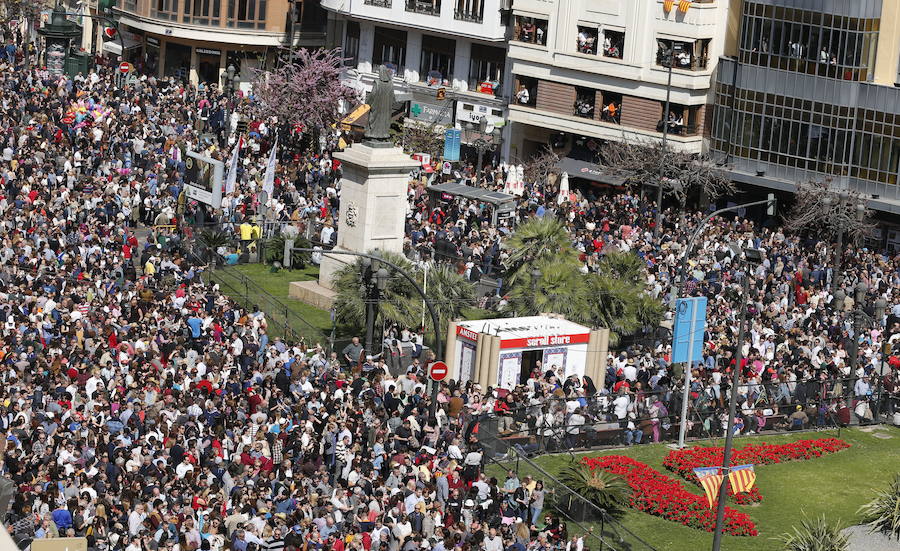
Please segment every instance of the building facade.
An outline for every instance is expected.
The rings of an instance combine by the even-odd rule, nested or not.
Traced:
[[[433,126],[437,130],[454,127],[462,130],[461,140],[465,156],[467,144],[486,139],[497,153],[509,139],[503,130],[485,133],[471,130],[483,119],[497,130],[505,127],[510,85],[506,46],[508,10],[506,0],[322,0],[322,6],[329,11],[329,46],[341,48],[348,61],[344,79],[363,94],[370,90],[379,66],[384,65],[392,71],[396,89],[406,101],[406,120]]]
[[[133,63],[144,72],[164,76],[180,77],[193,82],[220,83],[228,66],[233,65],[243,86],[248,86],[253,77],[252,70],[264,67],[273,61],[279,48],[324,46],[327,16],[317,0],[120,0],[115,8],[124,44],[111,40],[103,42],[103,49],[108,55],[118,56]]]
[[[741,5],[738,38],[719,64],[711,145],[714,154],[731,169],[734,181],[791,192],[798,181],[827,181],[834,189],[854,189],[870,196],[869,206],[889,213],[900,213],[900,88],[900,0],[804,0],[744,0]],[[900,247],[900,232],[894,239]]]
[[[645,143],[661,140],[664,118],[671,147],[694,153],[703,152],[712,100],[711,92],[716,61],[725,49],[730,1],[726,0],[696,0],[689,2],[654,0],[513,0],[509,50],[513,84],[510,112],[513,139],[510,154],[515,161],[523,161],[548,145],[591,163],[605,140]],[[669,117],[663,115],[669,80],[668,52],[673,52]]]

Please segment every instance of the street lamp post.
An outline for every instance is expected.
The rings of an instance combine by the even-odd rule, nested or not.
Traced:
[[[748,269],[742,281],[742,291],[741,304],[739,312],[739,325],[735,355],[735,366],[733,370],[729,402],[729,413],[726,431],[726,439],[723,456],[722,470],[720,472],[725,478],[720,486],[717,505],[715,530],[712,551],[720,551],[723,528],[728,481],[727,477],[730,466],[732,449],[737,397],[743,352],[749,292],[749,282],[751,275],[751,266],[762,260],[757,250],[744,249],[744,261]]]
[[[223,87],[226,94],[226,118],[225,122],[226,126],[226,141],[231,133],[231,119],[233,116],[234,109],[232,107],[233,97],[238,84],[237,70],[233,64],[229,64],[223,77],[224,80]]]
[[[835,206],[839,215],[832,218],[836,221],[837,239],[836,246],[834,252],[832,266],[831,291],[833,295],[836,292],[842,279],[840,274],[844,249],[844,235],[848,228],[846,227],[847,223],[843,214],[846,209],[850,196],[849,192],[845,190],[841,190],[836,194],[827,194],[823,197],[822,202],[825,207],[830,210],[830,207]],[[864,202],[858,202],[855,209],[855,218],[856,222],[861,222],[865,216],[866,206]],[[825,213],[827,217],[833,213]]]
[[[668,72],[665,107],[662,117],[662,152],[660,161],[656,208],[656,217],[654,231],[654,237],[658,237],[660,232],[662,215],[663,187],[663,177],[665,165],[665,154],[667,149],[668,123],[668,118],[670,107],[670,103],[672,80],[672,73],[675,53],[682,51],[682,45],[679,43],[673,43],[672,47],[668,50],[666,55],[668,66]]]
[[[855,300],[854,304],[855,308],[852,317],[853,340],[850,353],[851,353],[849,362],[851,371],[851,377],[855,378],[855,370],[858,362],[859,344],[859,335],[862,319],[865,314],[861,308],[868,292],[868,287],[864,282],[860,281],[855,289]]]

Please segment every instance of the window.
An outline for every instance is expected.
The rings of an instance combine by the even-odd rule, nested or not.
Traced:
[[[694,41],[681,41],[665,39],[657,39],[657,48],[656,65],[664,67],[669,67],[669,55],[672,54],[673,64],[673,68],[685,70],[703,70],[707,68],[709,46],[710,40],[706,39]]]
[[[516,41],[536,44],[541,45],[546,45],[548,21],[546,20],[516,15],[514,18],[514,31],[513,40]]]
[[[411,12],[420,13],[428,15],[439,16],[441,11],[441,0],[406,0],[406,11]]]
[[[448,86],[453,73],[453,64],[455,56],[455,41],[451,39],[440,38],[423,34],[421,59],[419,75],[420,81],[426,82],[430,86]]]
[[[228,0],[228,26],[240,28],[250,28],[263,29],[265,26],[266,14],[266,6],[267,0]]]
[[[184,21],[188,23],[199,25],[214,25],[218,26],[218,20],[220,16],[220,4],[219,0],[184,0]]]
[[[598,37],[599,33],[597,28],[582,26],[578,26],[577,40],[576,47],[578,52],[582,53],[595,55],[597,53],[598,41]]]
[[[159,19],[164,19],[173,21],[177,21],[178,17],[178,0],[154,0],[151,11],[151,17]]]
[[[406,52],[407,34],[405,31],[401,31],[379,27],[375,27],[374,40],[373,57],[372,61],[375,66],[384,65],[396,74],[402,75],[406,60]]]
[[[502,77],[504,69],[505,49],[477,44],[472,44],[469,77],[469,88],[475,91],[494,95],[500,93]]]
[[[699,130],[698,125],[700,110],[700,106],[689,107],[675,104],[670,104],[670,109],[668,115],[665,119],[668,133],[673,134],[689,136],[698,134]],[[663,129],[664,120],[660,120],[657,126],[657,130],[661,132]],[[664,110],[665,104],[661,102],[661,112]]]
[[[603,104],[601,112],[601,120],[610,123],[619,124],[621,117],[622,95],[617,93],[603,92],[602,95],[602,100]]]
[[[483,21],[484,7],[484,0],[457,0],[454,13],[454,18],[458,20],[481,23]]]
[[[579,117],[592,119],[594,117],[595,109],[596,94],[595,90],[587,88],[576,87],[576,97],[574,109],[574,115]]]
[[[344,63],[348,66],[353,67],[357,66],[358,62],[360,35],[360,30],[359,23],[355,21],[347,21],[347,27],[344,48],[342,54],[345,59]]]
[[[619,59],[623,59],[625,36],[624,31],[619,31],[608,29],[603,30],[603,56]]]
[[[515,76],[515,87],[514,100],[517,105],[531,106],[532,107],[536,105],[538,85],[538,79],[524,76]]]
[[[137,0],[125,0],[123,5],[123,9],[130,12],[135,13],[137,12]]]

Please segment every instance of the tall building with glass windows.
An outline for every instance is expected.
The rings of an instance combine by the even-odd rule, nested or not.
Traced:
[[[121,58],[134,64],[145,73],[180,77],[193,83],[221,82],[228,67],[234,66],[242,87],[248,87],[255,75],[252,70],[271,65],[279,48],[324,45],[327,17],[318,0],[117,0],[114,9],[122,34],[122,40],[108,40],[102,44],[102,52],[115,59]]]
[[[900,0],[744,0],[741,5],[739,30],[720,62],[715,85],[715,108],[711,145],[713,155],[730,168],[735,181],[777,190],[792,191],[798,181],[827,181],[834,189],[853,189],[869,195],[872,208],[891,213],[900,213],[900,64]],[[894,238],[900,246],[900,233],[893,231]]]

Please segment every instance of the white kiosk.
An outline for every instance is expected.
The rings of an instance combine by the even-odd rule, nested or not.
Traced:
[[[609,329],[593,329],[552,315],[506,318],[453,322],[448,327],[446,358],[450,377],[462,383],[472,380],[478,382],[485,389],[490,386],[511,389],[527,380],[537,361],[541,361],[545,371],[554,366],[560,367],[566,377],[573,375],[591,377],[597,387],[602,387],[606,369],[609,335]]]

